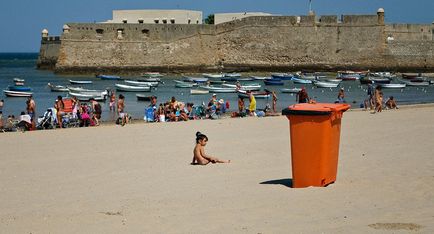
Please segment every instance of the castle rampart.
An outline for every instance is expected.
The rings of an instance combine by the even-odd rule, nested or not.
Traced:
[[[101,72],[105,71],[131,73],[154,70],[176,72],[221,71],[262,71],[307,69],[320,70],[357,69],[408,71],[434,70],[433,41],[433,25],[397,24],[384,24],[384,12],[379,11],[378,15],[306,16],[253,16],[215,25],[171,24],[118,24],[68,23],[61,37],[59,45],[41,42],[40,62],[48,60],[47,51],[58,49],[58,56],[55,66],[57,72]]]

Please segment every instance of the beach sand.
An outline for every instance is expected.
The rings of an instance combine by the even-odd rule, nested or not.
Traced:
[[[288,121],[285,116],[261,118],[206,120],[172,123],[132,124],[124,127],[108,125],[98,127],[0,134],[0,233],[291,233],[434,233],[434,105],[429,105],[416,108],[406,108],[374,114],[362,111],[348,111],[343,116],[338,175],[336,183],[324,188],[313,187],[298,189],[289,188],[291,176],[291,162]],[[205,152],[223,159],[231,159],[233,163],[202,166],[190,166],[196,131],[201,131],[210,137]]]

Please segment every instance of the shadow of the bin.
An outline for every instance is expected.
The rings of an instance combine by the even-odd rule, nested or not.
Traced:
[[[288,179],[282,179],[266,181],[260,183],[260,184],[264,184],[279,185],[283,185],[287,187],[292,188],[292,179],[290,178],[286,178]]]

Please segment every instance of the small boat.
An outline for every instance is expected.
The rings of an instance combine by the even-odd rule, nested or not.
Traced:
[[[284,85],[284,82],[280,79],[266,79],[268,80],[264,80],[264,84],[267,85],[271,85],[269,86],[274,85],[272,86],[280,85]]]
[[[209,79],[205,77],[184,77],[184,81],[191,82],[200,83],[204,83],[208,81]]]
[[[317,78],[316,74],[310,73],[303,73],[299,75],[298,74],[298,78],[308,80],[315,80]]]
[[[31,92],[25,92],[17,91],[3,90],[3,92],[4,92],[6,96],[11,97],[29,97],[33,95],[33,93]]]
[[[190,92],[191,95],[195,95],[208,94],[209,92],[209,90],[199,89],[191,89]]]
[[[361,74],[357,72],[351,71],[339,71],[337,77],[339,79],[347,81],[353,80],[357,80],[361,78]]]
[[[429,82],[430,84],[434,84],[434,80],[430,80]]]
[[[101,95],[96,94],[86,93],[78,93],[68,92],[69,96],[72,96],[77,98],[78,100],[83,101],[89,101],[91,99],[95,99],[97,101],[102,101],[106,100],[107,96],[108,95],[99,94]]]
[[[406,74],[404,73],[401,75],[403,79],[413,79],[419,76],[418,74]]]
[[[392,83],[388,84],[379,84],[379,86],[381,86],[383,88],[397,89],[401,89],[406,87],[406,84],[404,83]]]
[[[68,92],[69,90],[66,86],[56,85],[54,85],[50,83],[47,84],[47,85],[53,93],[54,92]]]
[[[429,86],[430,83],[427,81],[413,81],[413,79],[411,80],[401,80],[399,81],[407,85],[408,86]]]
[[[240,78],[241,76],[241,74],[239,73],[225,73],[224,76],[227,77],[233,77]]]
[[[245,85],[241,85],[240,89],[242,90],[249,91],[247,90],[254,91],[259,91],[261,87],[261,85],[259,84],[243,84]],[[222,84],[222,86],[227,87],[233,88],[237,88],[237,85],[235,84]]]
[[[250,77],[254,79],[252,80],[267,80],[272,79],[272,77],[268,77],[258,76],[252,76]]]
[[[290,80],[292,79],[294,75],[289,73],[272,73],[271,76],[272,78],[284,80]]]
[[[161,82],[161,79],[157,77],[147,77],[149,78],[144,78],[138,79],[138,81],[147,82]]]
[[[251,77],[246,77],[242,78],[238,78],[237,81],[251,81],[255,80]]]
[[[206,78],[221,78],[225,77],[225,74],[221,73],[219,74],[203,73],[202,75]]]
[[[302,88],[285,88],[281,89],[281,92],[284,93],[297,93],[302,90],[300,89]]]
[[[293,83],[298,84],[312,84],[312,80],[308,80],[294,77],[292,79]]]
[[[224,77],[220,78],[222,80],[220,81],[234,82],[238,81],[238,78],[236,77]]]
[[[23,83],[26,81],[24,79],[18,78],[13,78],[14,83],[15,82],[19,82]]]
[[[314,85],[319,88],[336,88],[339,84],[340,83],[332,82],[317,81],[313,81]]]
[[[138,81],[128,80],[123,81],[129,85],[140,86],[146,86],[155,87],[159,85],[159,82],[154,81],[154,82]]]
[[[142,76],[142,77],[157,78],[163,77],[164,75],[158,72],[145,72]],[[159,82],[159,79],[158,80]]]
[[[264,91],[256,91],[252,92],[251,92],[255,98],[260,99],[270,98],[271,94],[270,92]],[[245,98],[249,98],[249,93],[248,95],[247,91],[239,90],[237,91],[238,97]]]
[[[343,81],[340,79],[334,79],[326,77],[318,77],[317,80],[319,81],[330,82],[339,83]]]
[[[68,81],[72,84],[91,84],[94,82],[87,80],[70,80]]]
[[[31,91],[31,88],[29,87],[23,86],[19,86],[13,85],[15,86],[10,86],[8,87],[9,91],[12,91],[25,92]]]
[[[232,93],[236,92],[236,88],[229,87],[225,87],[209,86],[200,86],[200,88],[208,90],[211,92],[220,93]]]
[[[120,80],[123,79],[119,76],[113,75],[96,75],[96,77],[101,79],[104,80]]]
[[[360,78],[359,80],[361,84],[379,83],[386,84],[390,83],[392,81],[388,78],[382,77],[369,76],[365,76],[367,77]]]
[[[136,94],[137,100],[140,101],[151,101],[152,95],[151,96],[142,94]]]
[[[216,80],[209,80],[210,84],[219,84],[220,85],[226,83],[226,81]]]
[[[77,93],[100,93],[107,92],[107,90],[95,90],[87,89],[80,87],[73,87],[67,86],[67,87],[70,92]]]
[[[120,91],[129,92],[150,92],[151,88],[150,86],[135,86],[120,84],[115,84],[116,90]]]
[[[197,86],[197,83],[187,82],[176,80],[174,80],[175,84],[176,82],[175,87],[180,88],[191,88]]]

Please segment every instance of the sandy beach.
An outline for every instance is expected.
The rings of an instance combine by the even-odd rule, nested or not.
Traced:
[[[374,114],[363,111],[348,111],[343,115],[338,176],[336,183],[324,188],[312,187],[300,189],[291,188],[291,162],[288,122],[286,116],[259,118],[244,118],[148,124],[143,123],[124,126],[106,125],[98,127],[0,134],[0,233],[292,233],[434,233],[434,105],[422,105]],[[223,159],[231,159],[232,163],[203,166],[190,166],[196,131],[201,131],[210,137],[205,152]]]

